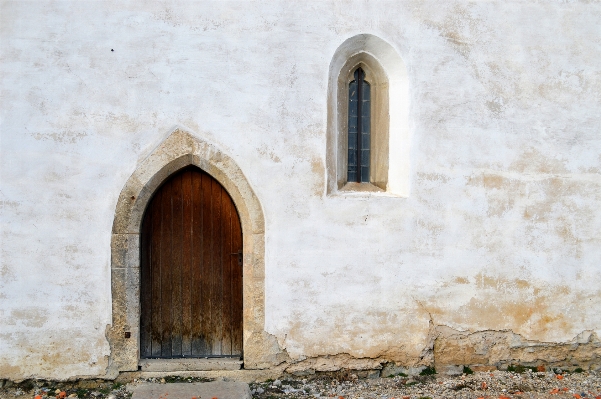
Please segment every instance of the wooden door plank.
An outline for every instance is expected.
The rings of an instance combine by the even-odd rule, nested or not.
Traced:
[[[163,185],[162,205],[161,203],[162,216],[161,237],[160,243],[161,249],[161,295],[162,315],[161,319],[162,323],[161,357],[171,357],[172,353],[171,328],[172,324],[172,316],[171,311],[172,307],[171,288],[171,262],[172,240],[172,184],[170,180]]]
[[[243,344],[243,284],[243,267],[237,263],[232,276],[232,355],[238,355],[242,356]],[[243,252],[243,241],[241,225],[239,216],[234,205],[232,220],[232,244],[233,252]]]
[[[231,204],[231,200],[226,191],[222,187],[222,207],[223,245],[222,255],[223,261],[223,272],[222,285],[223,289],[222,302],[222,329],[221,334],[222,350],[221,355],[231,355],[232,349],[231,333],[232,327],[232,273],[232,262],[235,258],[237,262],[237,256],[233,254],[232,245],[232,236],[231,219],[232,213]]]
[[[222,294],[223,268],[222,259],[223,247],[222,226],[221,201],[222,187],[217,181],[213,180],[212,185],[212,217],[213,221],[212,238],[213,244],[212,253],[213,257],[212,278],[212,284],[211,311],[212,315],[211,320],[211,333],[213,338],[212,355],[221,355],[222,313],[222,307],[223,303]]]
[[[140,241],[140,279],[142,287],[147,287],[151,286],[151,273],[150,266],[152,223],[150,215],[145,215],[141,228]],[[151,289],[141,290],[140,345],[140,353],[142,357],[148,357],[151,353],[151,346],[152,342],[151,337],[152,295]],[[152,213],[151,208],[147,212]]]
[[[183,172],[182,177],[182,227],[182,270],[181,274],[182,290],[181,304],[182,312],[182,324],[181,328],[182,338],[182,345],[181,356],[191,356],[191,326],[192,322],[191,311],[192,305],[191,301],[192,281],[192,251],[193,223],[192,202],[193,198],[192,187],[193,171],[189,169]]]
[[[202,180],[202,172],[195,170],[192,176],[192,252],[192,275],[191,279],[192,283],[191,302],[192,307],[191,312],[192,321],[191,332],[192,339],[191,348],[191,356],[199,356],[202,354],[201,331],[201,292],[202,288],[201,284],[202,278]]]
[[[151,352],[151,357],[159,357],[162,353],[161,347],[162,337],[162,322],[161,318],[162,314],[161,301],[161,248],[160,244],[161,240],[162,222],[162,191],[160,190],[155,195],[149,205],[150,216],[152,223],[151,244],[150,268],[151,270],[151,304],[150,308],[151,314],[151,339],[152,343]]]
[[[203,239],[202,252],[202,261],[201,302],[201,353],[208,355],[212,354],[211,320],[212,276],[212,224],[212,208],[211,193],[212,179],[206,174],[202,174],[202,235]]]
[[[182,253],[183,241],[182,192],[182,174],[179,173],[172,178],[172,245],[171,268],[172,272],[171,277],[171,288],[172,318],[171,323],[172,357],[180,357],[182,354]]]

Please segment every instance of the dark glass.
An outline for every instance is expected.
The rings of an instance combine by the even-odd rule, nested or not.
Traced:
[[[370,168],[370,158],[371,108],[370,103],[371,95],[369,83],[364,80],[365,72],[359,67],[355,72],[353,81],[349,83],[348,128],[348,157],[347,180],[350,182],[369,182]]]

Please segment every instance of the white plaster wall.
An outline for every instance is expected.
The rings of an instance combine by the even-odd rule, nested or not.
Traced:
[[[118,194],[137,164],[178,124],[220,147],[238,163],[261,201],[266,219],[266,331],[275,335],[293,359],[344,352],[359,357],[387,356],[413,362],[425,345],[429,321],[465,330],[510,329],[530,339],[566,342],[585,329],[601,332],[601,49],[601,4],[571,1],[535,2],[348,1],[282,2],[2,1],[0,10],[1,138],[0,378],[46,377],[51,378],[104,374],[109,350],[104,330],[111,321],[110,274],[110,234]],[[390,43],[404,59],[410,79],[411,183],[409,198],[325,196],[325,164],[328,67],[335,50],[346,38],[368,32]]]

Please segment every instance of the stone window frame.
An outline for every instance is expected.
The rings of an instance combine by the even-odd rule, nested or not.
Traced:
[[[335,52],[330,65],[328,87],[328,114],[326,158],[327,182],[327,196],[345,195],[366,196],[376,195],[399,197],[408,197],[410,186],[409,82],[406,67],[398,52],[387,42],[372,34],[359,34],[344,41]],[[370,183],[361,183],[347,182],[348,130],[348,83],[353,80],[353,73],[359,66],[366,72],[366,79],[371,85],[371,132]]]
[[[215,178],[231,195],[240,216],[243,235],[243,360],[245,369],[259,369],[270,368],[284,361],[282,352],[275,337],[265,331],[264,299],[265,293],[265,240],[263,211],[258,199],[245,176],[234,160],[215,146],[180,128],[176,128],[169,135],[148,157],[141,161],[127,181],[119,196],[114,217],[111,242],[111,273],[112,323],[107,329],[106,336],[111,348],[107,376],[114,376],[123,371],[137,371],[139,366],[140,286],[140,264],[139,239],[142,217],[147,205],[156,189],[173,173],[189,165],[195,165]]]

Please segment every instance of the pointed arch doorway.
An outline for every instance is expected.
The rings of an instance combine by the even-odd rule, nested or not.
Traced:
[[[145,359],[199,358],[204,357],[242,357],[242,231],[239,215],[230,195],[218,181],[198,167],[192,165],[179,170],[168,177],[154,193],[145,210],[140,231],[140,276],[141,280],[140,303],[140,358]]]

